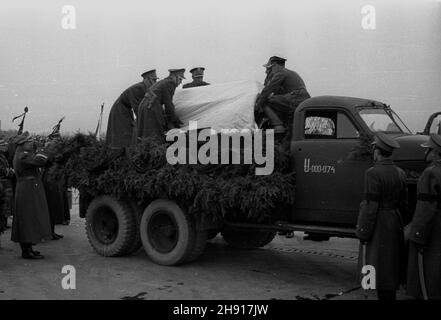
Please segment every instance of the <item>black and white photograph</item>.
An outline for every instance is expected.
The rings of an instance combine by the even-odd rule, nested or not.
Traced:
[[[267,319],[274,313],[277,302],[302,303],[313,301],[409,301],[441,300],[441,0],[129,0],[2,0],[0,4],[0,300],[135,300],[153,304],[168,301],[158,309],[161,319],[240,318]]]

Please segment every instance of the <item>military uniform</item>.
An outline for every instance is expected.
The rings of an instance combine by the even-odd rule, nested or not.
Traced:
[[[112,106],[109,116],[106,137],[106,141],[111,148],[121,148],[129,146],[131,142],[135,125],[133,113],[138,117],[138,108],[141,101],[149,88],[157,79],[155,70],[150,70],[141,75],[144,79],[144,81],[131,86],[122,93]]]
[[[418,251],[422,249],[424,274],[427,293],[429,299],[441,299],[441,160],[437,160],[425,169],[418,182],[417,189],[417,203],[415,213],[410,226],[410,236],[408,268],[407,289],[408,294],[416,298],[423,298],[419,276]],[[430,143],[423,146],[432,148],[441,153],[441,136],[437,135],[431,137]]]
[[[17,178],[17,182],[15,198],[15,212],[12,229],[11,240],[23,244],[35,244],[44,239],[51,239],[52,235],[50,225],[50,220],[44,188],[40,178],[40,168],[46,165],[47,157],[44,153],[32,151],[25,146],[26,142],[22,141],[18,144],[14,158],[14,167]]]
[[[166,131],[175,127],[179,127],[181,123],[175,112],[175,107],[173,103],[173,98],[177,85],[172,76],[176,71],[171,69],[170,76],[154,84],[148,91],[140,104],[138,117],[137,117],[135,133],[133,140],[133,144],[137,142],[138,138],[155,137],[161,142],[165,142],[165,133]],[[177,69],[181,71],[186,69]]]
[[[190,70],[191,75],[192,73],[193,81],[191,82],[183,85],[183,89],[197,87],[201,86],[205,86],[210,85],[210,84],[206,82],[201,79],[198,81],[195,80],[195,78],[201,78],[204,76],[204,72],[205,68],[201,67],[197,67]]]
[[[64,237],[55,233],[55,225],[62,224],[66,220],[70,219],[69,206],[67,196],[67,191],[66,182],[62,179],[55,181],[50,180],[48,174],[50,167],[56,164],[54,162],[56,155],[52,152],[55,157],[49,157],[43,170],[42,176],[42,180],[44,187],[50,217],[52,236],[53,240],[57,240]],[[51,140],[55,145],[59,143],[57,140]],[[60,137],[58,131],[54,137]]]
[[[290,127],[295,109],[299,104],[310,97],[302,78],[295,72],[283,67],[283,69],[276,71],[272,71],[265,80],[266,84],[259,96],[256,102],[256,107],[257,111],[263,110],[264,111],[274,127],[284,125]],[[287,60],[279,57],[271,57],[269,63],[283,63]],[[267,68],[272,65],[263,65]],[[269,106],[269,110],[264,108]],[[285,122],[283,124],[282,118]]]
[[[372,168],[368,169],[365,175],[364,198],[360,206],[356,233],[361,242],[366,244],[366,257],[362,257],[363,251],[360,246],[359,268],[361,272],[363,258],[367,259],[364,264],[375,267],[376,281],[376,290],[394,292],[398,289],[404,278],[405,253],[403,223],[401,213],[405,212],[407,204],[407,195],[406,176],[404,171],[396,166],[391,159],[387,158],[381,161],[377,161]],[[384,134],[376,134],[376,146],[389,151],[400,146]]]
[[[305,84],[301,77],[297,73],[286,68],[285,68],[275,73],[267,80],[267,84],[260,94],[259,101],[257,102],[259,107],[267,103],[277,111],[288,114],[293,113],[296,107],[302,102],[311,97],[306,89]]]

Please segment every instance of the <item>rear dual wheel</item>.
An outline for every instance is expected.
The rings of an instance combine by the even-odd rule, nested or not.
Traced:
[[[87,210],[86,217],[86,232],[89,242],[96,252],[103,256],[111,257],[128,255],[134,252],[140,247],[138,218],[133,206],[126,201],[116,199],[110,196],[104,195],[96,198],[91,202]]]
[[[171,266],[193,261],[201,255],[205,247],[207,238],[207,232],[197,230],[196,226],[195,219],[179,207],[175,202],[169,200],[161,199],[153,201],[144,211],[140,223],[140,234],[143,247],[150,259],[158,264]]]

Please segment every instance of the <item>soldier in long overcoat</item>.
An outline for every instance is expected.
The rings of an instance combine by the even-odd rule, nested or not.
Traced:
[[[106,137],[106,141],[111,148],[121,148],[130,146],[132,138],[135,123],[134,114],[138,117],[138,110],[139,104],[148,90],[156,81],[158,79],[156,75],[156,70],[152,70],[142,73],[143,81],[133,85],[124,91],[118,98],[113,105],[109,114]]]
[[[432,135],[428,143],[422,145],[427,151],[427,160],[432,162],[424,171],[419,179],[417,187],[417,203],[415,213],[412,221],[410,225],[410,234],[407,288],[408,294],[418,299],[424,298],[441,300],[441,135]],[[427,296],[423,297],[422,284],[424,286]],[[420,263],[417,262],[420,254]]]
[[[55,157],[49,157],[42,171],[42,180],[44,187],[50,217],[52,236],[52,240],[58,240],[64,237],[64,236],[55,232],[55,225],[62,224],[65,220],[66,216],[69,216],[69,208],[67,196],[67,190],[65,181],[62,178],[56,181],[52,181],[48,173],[50,168],[54,163]],[[51,134],[49,140],[56,148],[56,144],[60,142],[61,136],[58,131]]]
[[[383,133],[376,133],[374,147],[374,166],[367,170],[365,176],[364,199],[361,203],[356,233],[361,242],[360,251],[359,267],[360,275],[364,263],[375,268],[375,286],[379,300],[396,300],[396,291],[404,280],[405,248],[402,215],[407,209],[407,196],[406,175],[403,170],[394,165],[391,156],[394,149],[399,148],[399,144]]]
[[[275,133],[282,133],[286,132],[286,127],[290,127],[296,107],[302,102],[310,97],[303,80],[296,72],[285,68],[286,59],[275,56],[272,56],[265,68],[271,68],[271,76],[266,80],[266,84],[259,96],[256,103],[256,112],[258,113],[263,111],[269,120],[273,128]]]
[[[165,132],[170,129],[180,127],[182,123],[175,113],[175,107],[173,103],[173,97],[176,89],[181,83],[184,78],[185,69],[169,69],[169,76],[154,84],[148,91],[140,104],[138,116],[136,122],[135,134],[133,138],[133,143],[136,144],[139,138],[153,137],[157,138],[159,142],[165,142]]]
[[[51,239],[51,230],[49,213],[44,188],[40,178],[40,168],[44,166],[48,157],[43,151],[36,150],[36,146],[32,138],[24,136],[16,142],[17,147],[13,161],[17,182],[15,197],[15,213],[13,221],[11,239],[12,241],[20,243],[22,251],[22,257],[26,259],[40,259],[44,257],[38,252],[33,250],[32,246],[40,242],[44,239]]]
[[[191,68],[190,72],[192,75],[192,77],[193,81],[189,83],[183,85],[183,89],[196,87],[203,86],[211,85],[203,80],[205,68],[201,67],[197,67],[192,69]]]

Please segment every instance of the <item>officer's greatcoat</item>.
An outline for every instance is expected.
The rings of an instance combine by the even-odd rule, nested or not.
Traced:
[[[175,111],[175,107],[173,103],[173,98],[176,88],[176,84],[171,77],[167,77],[154,84],[147,92],[140,104],[136,124],[136,128],[133,141],[135,144],[138,138],[155,137],[161,141],[165,141],[165,137],[164,133],[169,129],[179,126],[180,121],[176,115]]]
[[[302,102],[310,97],[303,80],[296,72],[283,68],[283,69],[267,77],[266,84],[259,97],[257,103],[258,108],[261,108],[266,103],[276,111],[283,113],[293,113],[296,107]]]
[[[405,252],[404,241],[403,224],[400,212],[405,212],[407,204],[407,195],[406,176],[403,170],[395,166],[391,160],[383,160],[375,163],[374,167],[368,169],[365,175],[365,189],[364,199],[361,204],[357,227],[357,235],[361,241],[367,241],[366,265],[370,265],[375,268],[376,278],[376,290],[397,290],[404,279]],[[359,270],[361,273],[362,250],[360,250]]]
[[[133,111],[137,117],[139,104],[145,95],[147,88],[144,82],[140,82],[130,87],[123,92],[115,102],[112,107],[109,116],[106,137],[106,141],[110,147],[119,148],[130,146],[134,127],[134,122]]]
[[[43,174],[42,179],[44,186],[46,197],[52,225],[55,225],[63,223],[63,221],[70,219],[70,215],[69,208],[67,192],[65,181],[61,180],[57,181],[53,181],[49,180],[48,174],[47,167]]]
[[[417,192],[417,203],[415,213],[411,223],[410,234],[410,242],[408,272],[407,289],[409,295],[418,298],[422,298],[418,272],[418,252],[416,244],[424,248],[423,255],[424,273],[427,291],[429,298],[434,299],[441,299],[441,161],[436,161],[425,170],[418,181]]]
[[[43,239],[51,239],[52,235],[51,231],[49,213],[44,188],[40,178],[40,173],[39,168],[44,166],[46,162],[46,156],[27,151],[20,144],[17,148],[14,158],[14,167],[17,178],[17,182],[15,198],[15,211],[12,229],[11,240],[15,242],[37,244]]]

